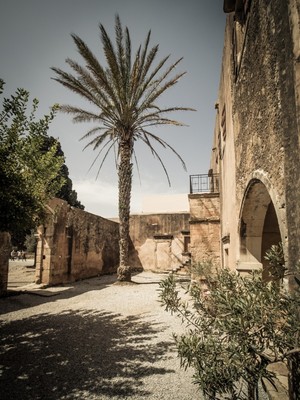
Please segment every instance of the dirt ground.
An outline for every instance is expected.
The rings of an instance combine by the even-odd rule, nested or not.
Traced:
[[[9,277],[9,288],[17,293],[0,299],[0,400],[61,400],[65,399],[96,400],[118,399],[197,400],[203,399],[196,385],[193,384],[192,371],[184,371],[181,367],[172,335],[183,331],[181,319],[167,312],[160,306],[158,292],[159,282],[164,276],[145,272],[135,275],[133,279],[135,283],[131,285],[116,285],[116,275],[103,276],[70,284],[47,288],[32,284],[34,277],[34,269],[29,262],[11,262]],[[24,285],[28,282],[27,288],[24,292]]]
[[[10,261],[8,283],[8,289],[13,294],[0,300],[0,400],[61,400],[68,399],[93,400],[124,399],[139,400],[143,399],[172,400],[204,400],[193,380],[193,371],[181,369],[172,333],[180,334],[186,331],[181,319],[165,311],[159,302],[159,282],[167,276],[145,272],[133,276],[134,285],[116,285],[116,275],[103,276],[74,283],[46,288],[34,284],[34,269],[32,260],[26,261]],[[184,297],[187,283],[178,283],[178,289]],[[284,400],[285,396],[278,396],[278,392],[271,399]],[[268,399],[265,394],[260,399]]]
[[[19,287],[24,286],[28,284],[34,283],[35,273],[34,262],[33,258],[25,261],[20,260],[10,261],[9,262],[8,285],[8,290],[15,290]]]

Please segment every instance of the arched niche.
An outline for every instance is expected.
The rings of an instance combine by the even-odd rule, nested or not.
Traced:
[[[276,207],[272,199],[269,191],[264,183],[256,178],[250,180],[244,195],[240,214],[239,229],[240,248],[239,249],[239,261],[236,269],[242,271],[249,271],[255,269],[260,269],[267,264],[264,258],[265,252],[273,245],[277,245],[282,239]]]

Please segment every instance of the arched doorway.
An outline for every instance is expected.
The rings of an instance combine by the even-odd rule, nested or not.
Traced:
[[[278,220],[274,204],[266,187],[259,179],[253,179],[249,184],[245,193],[244,199],[240,216],[240,224],[239,228],[240,242],[240,255],[237,269],[247,271],[255,269],[260,269],[267,264],[264,258],[265,253],[272,245],[276,245],[282,241]]]

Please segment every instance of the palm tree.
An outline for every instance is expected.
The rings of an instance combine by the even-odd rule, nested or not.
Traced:
[[[96,122],[96,126],[85,134],[81,139],[91,139],[85,147],[92,146],[94,150],[99,150],[95,162],[102,150],[105,151],[99,170],[111,149],[117,148],[117,162],[119,201],[120,242],[119,240],[120,258],[118,273],[118,281],[131,281],[131,274],[128,259],[130,203],[132,184],[132,161],[135,156],[134,149],[134,143],[138,139],[145,143],[153,154],[159,161],[165,173],[170,184],[169,176],[161,158],[153,146],[152,141],[174,152],[185,169],[185,163],[177,152],[161,138],[149,131],[151,127],[161,125],[173,125],[182,126],[183,124],[165,116],[176,111],[194,111],[190,108],[182,107],[160,108],[157,101],[165,91],[175,85],[186,72],[169,77],[183,58],[164,68],[170,56],[165,57],[154,66],[154,61],[158,52],[158,45],[149,48],[151,30],[147,35],[144,45],[140,45],[133,59],[132,56],[130,35],[127,27],[123,30],[119,16],[115,16],[115,48],[112,43],[103,25],[99,25],[102,44],[107,66],[103,67],[83,40],[73,33],[72,37],[79,53],[85,61],[85,66],[81,66],[75,61],[68,58],[66,62],[76,74],[69,73],[57,68],[51,68],[56,74],[55,80],[82,97],[96,107],[96,112],[68,105],[61,106],[62,111],[73,115],[73,122]]]

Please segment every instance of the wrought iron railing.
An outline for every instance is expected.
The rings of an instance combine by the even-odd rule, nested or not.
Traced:
[[[219,174],[201,174],[197,175],[190,175],[190,194],[197,193],[219,193]]]

